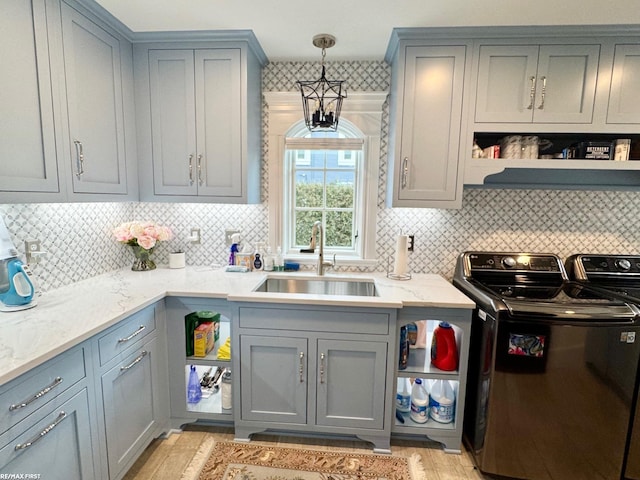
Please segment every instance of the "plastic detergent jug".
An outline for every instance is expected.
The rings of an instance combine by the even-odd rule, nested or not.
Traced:
[[[434,329],[431,348],[431,363],[436,367],[442,370],[451,371],[458,369],[458,354],[454,329],[446,322],[440,322],[438,326]]]
[[[428,409],[429,397],[422,383],[422,379],[416,378],[412,389],[411,398],[411,406],[410,419],[418,423],[423,423],[427,422],[429,416]]]
[[[434,420],[440,423],[449,423],[454,420],[455,410],[455,393],[449,381],[445,380],[436,380],[431,388],[429,396],[429,416]]]
[[[407,377],[398,377],[397,382],[396,408],[398,411],[408,413],[411,409],[410,401],[411,403],[411,388],[412,390],[410,379]]]

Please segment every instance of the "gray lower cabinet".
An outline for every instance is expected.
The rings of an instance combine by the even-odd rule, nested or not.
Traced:
[[[234,332],[232,350],[241,352],[233,358],[234,370],[240,373],[233,386],[240,391],[240,397],[234,399],[234,408],[240,412],[235,415],[235,440],[248,440],[251,434],[267,430],[287,430],[331,434],[354,435],[373,443],[376,451],[388,452],[390,442],[390,402],[386,402],[387,386],[392,381],[395,350],[390,340],[395,337],[395,310],[373,309],[282,306],[265,305],[259,308],[241,303],[233,320]]]
[[[167,335],[171,340],[167,345],[169,362],[168,369],[170,381],[169,388],[171,427],[178,429],[184,425],[199,420],[212,421],[218,423],[232,423],[234,419],[234,409],[222,409],[221,394],[220,390],[196,403],[187,403],[187,384],[191,364],[196,367],[200,380],[207,371],[214,373],[217,368],[231,368],[231,361],[224,359],[219,359],[217,354],[220,346],[224,344],[230,335],[230,321],[229,304],[226,300],[214,299],[169,297],[165,299],[167,316]],[[188,314],[199,311],[210,311],[221,314],[219,328],[219,338],[213,351],[204,357],[186,356],[186,339],[185,318]],[[232,349],[232,355],[236,353]]]
[[[401,421],[396,417],[391,432],[404,437],[411,436],[415,438],[425,437],[440,442],[447,453],[460,453],[462,449],[462,434],[464,418],[466,391],[467,365],[469,361],[469,352],[472,310],[449,308],[415,307],[405,307],[398,312],[398,337],[401,326],[418,322],[423,322],[426,341],[424,348],[410,348],[407,365],[405,369],[399,369],[396,361],[396,379],[406,377],[413,379],[420,377],[429,391],[432,382],[438,380],[447,380],[455,391],[454,421],[447,423],[440,423],[431,418],[425,423],[415,423],[409,413],[400,413]],[[433,331],[443,321],[449,323],[454,330],[458,354],[458,368],[453,371],[444,371],[437,368],[431,363],[431,354]],[[397,381],[394,385],[394,391],[397,385]]]
[[[61,479],[59,480],[97,478],[99,457],[94,454],[99,443],[94,434],[95,424],[92,418],[95,405],[92,386],[87,373],[87,367],[91,362],[87,355],[91,348],[86,343],[58,356],[39,367],[15,379],[0,388],[0,474],[39,474],[42,478]]]
[[[168,427],[168,406],[166,372],[166,347],[164,343],[164,313],[163,302],[154,306],[148,307],[101,334],[94,342],[101,364],[98,389],[99,401],[99,411],[103,412],[99,424],[103,428],[106,441],[106,473],[102,464],[103,476],[112,480],[121,478],[151,441]]]
[[[16,478],[45,478],[55,480],[78,480],[95,478],[94,465],[94,453],[92,449],[87,387],[83,389],[61,404],[39,410],[34,419],[29,418],[20,423],[0,437],[0,470],[3,475],[20,475],[34,474],[40,476],[28,477],[24,476]],[[10,476],[3,478],[15,478]]]

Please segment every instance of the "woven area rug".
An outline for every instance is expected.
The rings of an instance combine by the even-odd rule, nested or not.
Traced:
[[[352,453],[344,451],[328,451],[259,445],[254,443],[218,442],[211,440],[203,444],[180,480],[424,480],[425,476],[419,455],[415,454],[408,458],[386,455]]]

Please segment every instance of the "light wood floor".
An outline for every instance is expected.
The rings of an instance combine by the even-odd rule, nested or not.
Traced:
[[[233,432],[231,428],[197,426],[187,426],[183,432],[171,435],[167,438],[155,439],[125,476],[123,480],[177,480],[204,440],[212,435],[217,441],[233,441]],[[444,453],[440,444],[426,441],[413,441],[394,439],[392,443],[392,454],[402,456],[409,456],[415,452],[420,453],[427,480],[481,480],[485,478],[473,465],[470,455],[463,451],[462,455]],[[291,447],[321,449],[342,449],[364,453],[373,453],[370,444],[356,440],[328,440],[315,438],[289,437],[273,435],[254,435],[251,442]]]

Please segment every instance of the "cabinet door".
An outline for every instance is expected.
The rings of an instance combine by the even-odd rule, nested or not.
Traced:
[[[511,123],[532,121],[535,101],[535,93],[538,52],[538,46],[506,46],[486,45],[480,47],[478,69],[475,122],[500,122]]]
[[[240,335],[240,358],[242,358],[240,376],[241,398],[241,420],[272,422],[279,424],[286,423],[306,424],[307,419],[308,364],[307,355],[307,339],[301,338],[275,337]]]
[[[384,412],[386,385],[387,344],[382,342],[368,342],[325,340],[318,340],[317,365],[317,413],[316,424],[320,425],[380,429],[384,427]]]
[[[607,123],[614,124],[636,124],[640,123],[640,45],[625,45],[621,44],[615,46],[615,53],[607,117]]]
[[[104,193],[127,194],[124,134],[123,99],[120,56],[120,45],[118,39],[67,5],[62,3],[64,59],[67,88],[67,103],[69,122],[69,158],[71,166],[74,193]]]
[[[159,412],[157,405],[160,397],[156,393],[159,381],[157,358],[159,354],[154,338],[106,372],[101,377],[107,445],[109,473],[111,478],[115,478],[121,471],[139,452],[151,438]],[[167,394],[160,391],[159,395]]]
[[[243,100],[241,94],[241,66],[240,49],[210,49],[195,51],[195,69],[197,144],[196,174],[199,196],[242,197],[242,161],[243,157],[242,118]]]
[[[149,69],[153,167],[154,191],[156,195],[197,195],[196,173],[197,163],[195,109],[194,50],[149,50]]]
[[[3,0],[0,18],[0,30],[2,34],[0,45],[0,57],[5,68],[0,76],[0,191],[56,192],[60,191],[58,181],[55,131],[54,126],[51,72],[49,66],[49,47],[47,35],[47,13],[44,0]]]
[[[596,45],[550,45],[540,47],[538,63],[536,87],[536,101],[534,107],[534,122],[539,123],[591,123],[594,105],[600,47]]]
[[[78,480],[95,478],[93,453],[90,428],[88,397],[86,387],[59,407],[49,411],[38,420],[32,420],[33,414],[1,437],[3,446],[0,450],[0,472],[7,478],[27,478],[27,473],[40,474],[42,478],[54,480]],[[23,429],[18,435],[14,435],[14,430]],[[33,422],[31,426],[24,425]],[[8,476],[16,473],[15,477]]]
[[[419,206],[419,201],[452,201],[456,199],[458,178],[458,159],[466,46],[448,46],[418,47],[408,46],[405,57],[404,97],[402,101],[402,113],[400,151],[394,163],[395,189],[398,194],[393,206]]]

